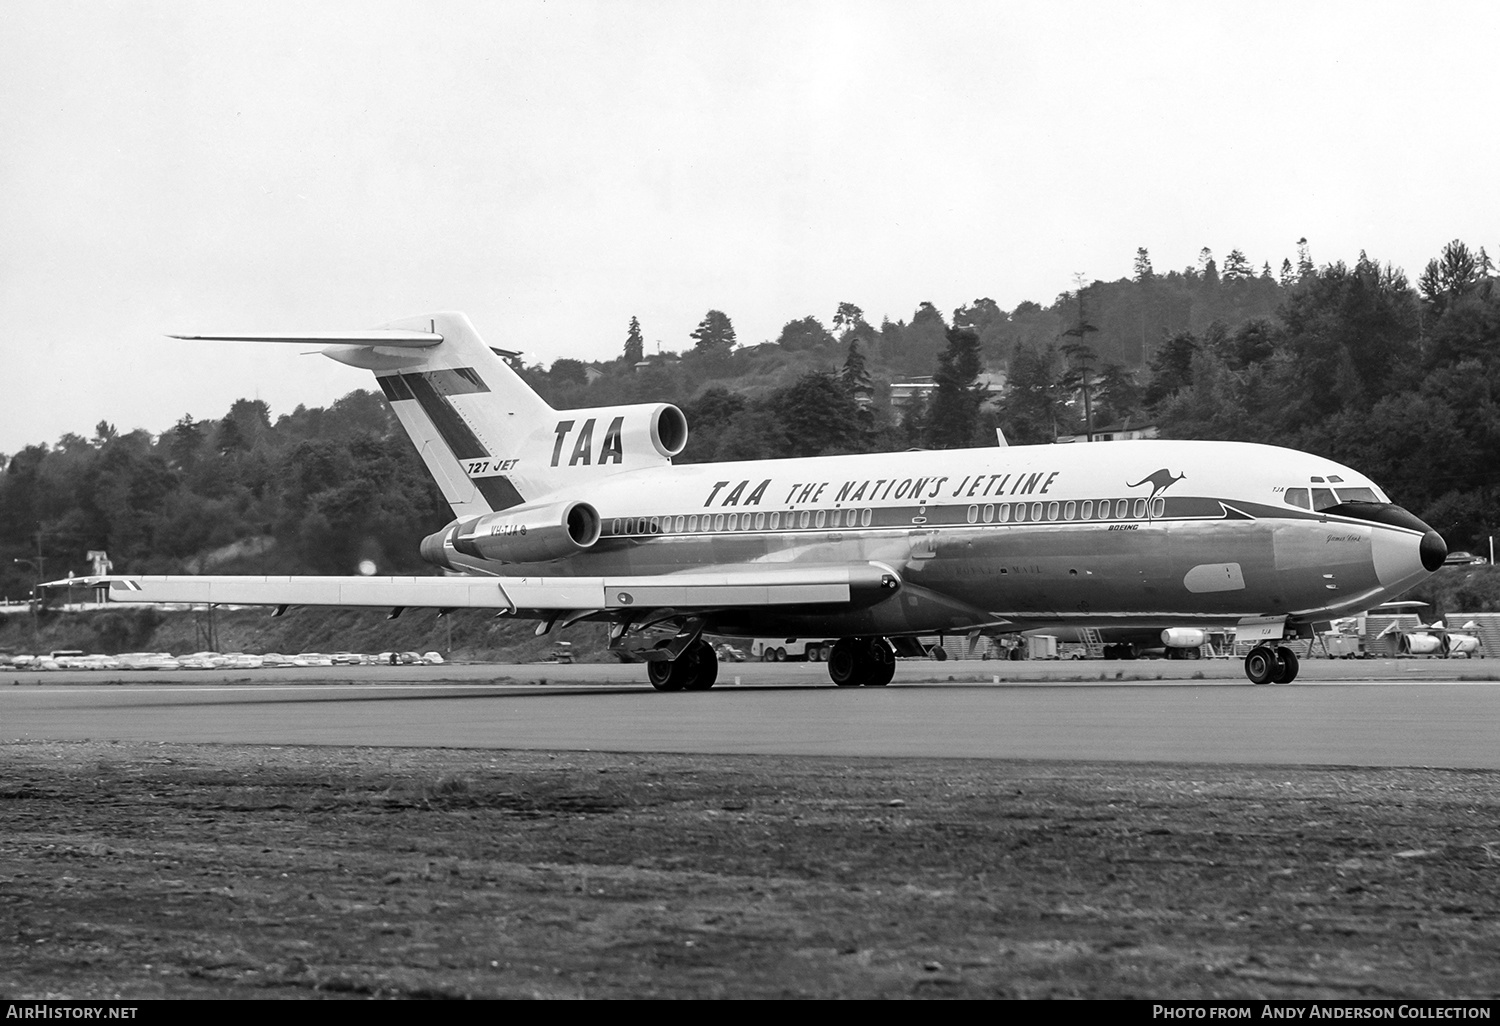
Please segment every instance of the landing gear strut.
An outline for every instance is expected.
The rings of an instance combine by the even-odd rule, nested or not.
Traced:
[[[830,677],[837,686],[884,686],[893,679],[895,668],[894,651],[889,641],[883,637],[845,638],[838,641],[827,651],[827,666]]]
[[[648,678],[653,687],[660,691],[700,691],[710,689],[716,681],[718,667],[716,651],[709,642],[699,639],[686,647],[676,659],[651,661],[647,663]]]
[[[1250,651],[1245,660],[1245,671],[1251,682],[1258,685],[1270,683],[1284,684],[1292,682],[1297,675],[1300,667],[1299,659],[1291,649],[1284,646],[1273,647],[1265,645],[1258,645]]]

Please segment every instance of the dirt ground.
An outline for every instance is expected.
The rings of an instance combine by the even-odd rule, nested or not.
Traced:
[[[0,746],[0,996],[9,998],[308,997],[689,997],[1500,998],[1500,775],[1485,772],[890,760],[36,742]]]

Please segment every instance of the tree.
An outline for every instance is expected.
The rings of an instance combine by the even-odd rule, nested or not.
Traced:
[[[549,376],[554,383],[559,384],[587,385],[588,381],[585,365],[581,361],[569,358],[558,358],[552,365],[549,371]]]
[[[204,433],[202,423],[194,421],[190,414],[186,414],[160,439],[167,449],[170,464],[178,469],[190,469],[196,462],[201,452],[204,442]]]
[[[1253,277],[1253,270],[1243,252],[1235,247],[1226,258],[1223,274],[1224,280],[1234,280],[1247,279]]]
[[[870,379],[866,367],[866,361],[860,349],[857,338],[851,337],[840,377],[845,387],[852,392],[870,388]]]
[[[783,328],[777,342],[782,348],[792,351],[815,349],[835,342],[834,338],[815,316],[810,315],[801,319],[788,322]]]
[[[1297,251],[1298,255],[1297,272],[1298,280],[1304,280],[1315,273],[1315,267],[1311,258],[1309,244],[1305,236],[1297,241]]]
[[[834,329],[842,335],[846,335],[863,325],[867,327],[862,309],[850,302],[840,302],[832,321]]]
[[[1148,251],[1145,247],[1139,247],[1136,252],[1134,264],[1134,280],[1139,283],[1151,280],[1154,275]]]
[[[985,297],[974,300],[970,305],[957,308],[954,312],[953,326],[971,328],[982,336],[988,331],[1004,323],[1008,319],[1005,313],[992,298]]]
[[[959,448],[973,445],[977,434],[979,410],[987,391],[977,380],[982,367],[979,337],[973,329],[956,326],[946,332],[947,347],[940,356],[934,379],[936,386],[926,416],[924,435],[928,445],[934,448]]]
[[[1031,444],[1055,441],[1058,433],[1057,419],[1062,400],[1062,391],[1057,370],[1057,350],[1053,345],[1039,346],[1017,343],[1010,358],[1008,383],[1001,402],[1001,423],[1007,438],[1012,444]]]
[[[1279,278],[1279,284],[1284,288],[1288,288],[1295,284],[1296,280],[1290,259],[1284,258],[1281,266]]]
[[[1092,365],[1098,356],[1087,341],[1090,334],[1097,333],[1099,329],[1087,320],[1085,308],[1085,288],[1082,284],[1083,277],[1080,273],[1077,277],[1080,286],[1077,292],[1077,319],[1075,325],[1064,331],[1062,335],[1070,340],[1061,347],[1065,358],[1072,369],[1063,382],[1070,389],[1081,390],[1084,399],[1087,439],[1092,441],[1093,426],[1092,401]]]
[[[644,342],[638,317],[632,316],[630,322],[624,348],[623,358],[627,364],[632,366],[644,360]]]
[[[1480,261],[1461,240],[1454,239],[1445,246],[1440,257],[1429,261],[1418,281],[1418,285],[1424,299],[1440,312],[1452,299],[1465,293],[1486,276]]]
[[[690,427],[688,443],[682,454],[674,460],[679,463],[699,463],[726,458],[719,452],[721,440],[729,435],[737,417],[747,408],[746,399],[718,385],[707,389],[695,399],[683,405],[683,411]]]
[[[727,354],[734,346],[736,342],[735,332],[729,317],[721,311],[710,310],[690,336],[695,340],[694,351],[702,353],[718,353]]]
[[[773,393],[768,404],[785,430],[789,450],[786,456],[811,456],[859,451],[862,426],[858,408],[852,396],[833,375],[823,372],[814,372],[805,375],[786,388]]]
[[[1180,332],[1170,337],[1157,350],[1150,364],[1151,375],[1143,397],[1147,405],[1155,405],[1170,396],[1191,385],[1193,361],[1199,350],[1198,340],[1190,333]]]

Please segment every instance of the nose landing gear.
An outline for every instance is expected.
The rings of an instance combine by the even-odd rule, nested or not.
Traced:
[[[1284,684],[1292,682],[1296,677],[1300,667],[1298,657],[1290,648],[1283,646],[1273,647],[1266,645],[1258,645],[1245,657],[1245,673],[1252,683],[1258,685],[1270,683]]]
[[[885,637],[842,638],[828,650],[827,665],[830,678],[838,686],[884,686],[893,679],[895,668],[895,654],[890,642]]]

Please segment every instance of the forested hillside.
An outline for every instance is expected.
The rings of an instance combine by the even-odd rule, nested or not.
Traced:
[[[1077,284],[1046,306],[1027,302],[1008,312],[983,297],[946,315],[925,302],[906,320],[871,325],[856,304],[831,301],[827,327],[814,313],[794,316],[774,343],[739,347],[729,314],[710,310],[679,354],[646,354],[641,325],[623,326],[620,358],[591,364],[568,358],[519,370],[557,408],[668,400],[685,409],[691,430],[686,462],[992,444],[997,425],[1012,443],[1045,442],[1083,429],[1087,406],[1096,428],[1125,418],[1156,424],[1163,436],[1251,440],[1318,452],[1360,468],[1447,537],[1451,548],[1488,552],[1486,538],[1500,531],[1500,288],[1487,253],[1455,240],[1410,282],[1404,272],[1365,255],[1315,268],[1302,243],[1296,261],[1256,267],[1234,250],[1220,269],[1206,249],[1195,266],[1159,274],[1140,249],[1130,279]],[[325,409],[304,409],[277,418],[259,401],[240,400],[218,420],[183,419],[159,436],[99,423],[90,438],[72,434],[0,458],[0,593],[23,597],[37,577],[87,571],[87,550],[106,549],[119,572],[351,573],[365,559],[384,573],[426,572],[416,557],[416,543],[451,516],[379,394],[360,389]],[[933,376],[931,400],[893,411],[889,385],[913,375]],[[1009,374],[1006,388],[992,395],[979,383],[984,372]]]

